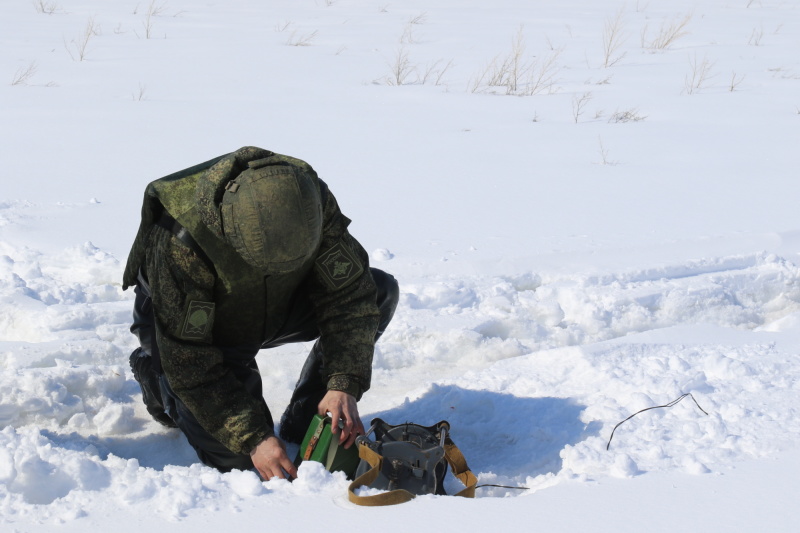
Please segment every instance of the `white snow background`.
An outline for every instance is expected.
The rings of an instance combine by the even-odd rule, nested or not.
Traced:
[[[2,0],[0,25],[0,532],[290,530],[475,531],[798,531],[800,485],[800,213],[800,3],[795,0],[484,1],[240,0],[190,2],[183,0]],[[148,181],[247,145],[255,145],[308,160],[331,188],[374,264],[398,277],[402,296],[394,321],[375,351],[373,386],[361,403],[362,418],[430,424],[445,419],[480,482],[529,487],[527,491],[480,487],[476,500],[429,496],[392,508],[360,508],[346,501],[346,480],[312,464],[301,467],[299,480],[260,482],[253,472],[221,473],[201,465],[181,434],[149,419],[126,361],[136,341],[128,331],[133,294],[119,285]],[[272,412],[282,412],[309,346],[295,345],[258,355]],[[646,411],[620,426],[606,450],[614,425],[640,409],[667,403],[689,392],[708,416],[689,397],[671,408]]]

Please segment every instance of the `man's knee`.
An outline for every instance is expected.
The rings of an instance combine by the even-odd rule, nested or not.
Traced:
[[[253,467],[249,455],[236,453],[230,450],[217,440],[203,428],[188,408],[175,394],[171,388],[165,376],[161,375],[160,378],[162,390],[164,391],[165,409],[171,418],[175,420],[177,426],[182,432],[202,463],[223,472],[227,472],[234,469],[247,470]]]

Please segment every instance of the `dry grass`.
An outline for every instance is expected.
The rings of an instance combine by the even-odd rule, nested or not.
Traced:
[[[690,59],[691,72],[685,77],[685,90],[687,94],[694,94],[707,87],[709,81],[715,76],[711,73],[714,64],[705,57],[699,61],[695,53]]]
[[[318,30],[315,30],[309,33],[300,33],[296,30],[291,33],[291,34],[287,40],[286,44],[290,46],[310,46],[318,34]]]
[[[540,57],[528,57],[522,26],[512,39],[512,45],[510,53],[505,56],[497,56],[471,81],[468,88],[472,92],[478,92],[495,88],[504,88],[507,95],[529,96],[552,91],[557,79],[556,77],[560,69],[558,59],[561,53],[562,49],[553,49],[547,55]]]
[[[646,25],[642,32],[642,44],[643,48],[654,51],[659,51],[664,50],[672,46],[675,42],[689,33],[686,29],[693,16],[690,12],[682,17],[676,17],[670,20],[664,20],[655,34],[652,38],[647,38],[648,28]]]
[[[387,84],[398,86],[407,84],[409,77],[417,70],[410,62],[407,49],[404,47],[400,47],[397,52],[394,60],[390,66],[391,68],[391,72],[390,76],[386,78]]]
[[[38,68],[35,62],[31,62],[25,67],[18,69],[15,73],[10,84],[13,86],[23,86],[28,85],[28,83],[38,70]]]
[[[68,44],[64,39],[64,44],[67,51],[72,59],[78,61],[83,61],[86,59],[89,43],[92,38],[100,34],[100,27],[95,22],[93,17],[90,17],[83,31],[73,40]],[[75,53],[73,55],[73,49]]]
[[[62,11],[61,7],[57,3],[53,1],[39,0],[34,0],[33,3],[34,7],[38,13],[51,15],[58,12]]]
[[[638,109],[634,108],[628,110],[616,111],[610,116],[608,123],[618,123],[637,122],[645,120],[647,117],[639,114]]]
[[[592,92],[587,92],[580,95],[575,95],[572,100],[572,113],[574,121],[577,124],[581,115],[585,112],[585,108],[588,103],[592,98]]]
[[[733,70],[731,77],[729,85],[729,91],[734,92],[745,78],[745,74],[740,76]]]
[[[624,32],[624,20],[623,11],[619,10],[614,18],[605,21],[603,33],[603,67],[607,68],[614,65],[620,61],[625,57],[625,53],[619,53],[619,48],[623,45],[627,38]]]
[[[619,162],[609,158],[609,150],[605,146],[602,137],[598,135],[599,146],[599,150],[601,157],[600,164],[606,166],[615,166],[619,164]]]

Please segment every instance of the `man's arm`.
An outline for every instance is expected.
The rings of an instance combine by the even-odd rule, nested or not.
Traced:
[[[350,220],[342,214],[333,195],[328,191],[321,196],[326,199],[323,208],[323,232],[320,250],[313,273],[309,281],[309,293],[316,312],[327,382],[328,393],[319,405],[319,414],[330,412],[335,420],[341,418],[346,426],[339,439],[349,447],[357,433],[365,433],[355,403],[370,386],[375,337],[380,317],[377,305],[377,289],[370,272],[368,256],[365,250],[347,231]],[[334,424],[334,431],[338,433],[338,427]],[[323,181],[320,187],[327,188]]]
[[[173,391],[186,405],[203,428],[228,448],[237,453],[247,453],[266,438],[273,435],[273,428],[268,425],[262,402],[252,397],[243,386],[223,364],[223,354],[213,343],[211,332],[213,324],[213,314],[205,304],[213,303],[214,275],[196,254],[166,230],[156,226],[151,235],[146,267],[151,287],[156,323],[156,333],[164,373]],[[205,320],[189,341],[184,337],[188,315],[198,310],[205,312]]]

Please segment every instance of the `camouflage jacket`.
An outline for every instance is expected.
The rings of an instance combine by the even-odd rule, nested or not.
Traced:
[[[236,159],[261,157],[265,151],[247,147],[227,156],[209,168],[193,174],[164,178],[170,186],[164,189],[159,181],[151,183],[145,195],[142,223],[126,267],[124,287],[133,285],[139,268],[146,272],[150,284],[156,325],[156,337],[164,373],[174,391],[190,410],[203,428],[232,451],[245,453],[273,431],[263,410],[263,403],[252,397],[226,367],[222,347],[259,345],[271,339],[281,324],[281,313],[286,311],[296,291],[303,289],[309,295],[316,314],[329,390],[345,391],[359,398],[369,387],[375,334],[379,318],[376,302],[376,288],[368,267],[368,255],[346,229],[350,221],[342,214],[334,197],[321,180],[317,180],[323,202],[323,233],[318,255],[307,267],[287,276],[257,277],[240,258],[230,256],[222,243],[217,191],[236,171]],[[189,229],[192,235],[211,259],[215,268],[171,232],[153,223],[159,210],[166,210]],[[343,246],[358,263],[345,283],[333,283],[321,260]],[[193,226],[190,217],[179,214],[180,208],[174,197],[182,195],[183,204],[192,197],[192,211],[199,213]],[[304,162],[266,152],[270,155],[304,165],[313,172]]]

